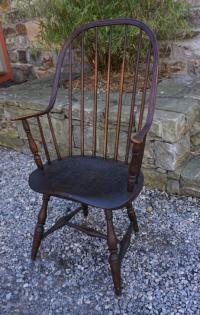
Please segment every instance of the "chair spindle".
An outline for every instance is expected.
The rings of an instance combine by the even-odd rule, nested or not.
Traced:
[[[131,140],[131,136],[135,114],[134,110],[135,108],[136,95],[137,89],[137,82],[139,66],[140,56],[141,52],[142,40],[142,31],[140,28],[140,30],[137,41],[137,49],[136,64],[134,72],[134,80],[132,93],[131,104],[130,115],[128,128],[128,132],[126,148],[125,162],[126,164],[128,163],[129,155]]]
[[[105,104],[105,117],[104,134],[104,158],[108,157],[107,156],[107,152],[108,134],[108,126],[109,112],[109,108],[110,90],[110,80],[111,62],[112,42],[112,27],[110,27],[109,30],[109,41],[108,58],[107,76],[106,97]]]
[[[96,26],[95,31],[95,60],[94,77],[94,101],[93,118],[93,146],[92,153],[94,157],[96,154],[96,134],[97,116],[97,96],[98,78],[98,29]]]
[[[127,25],[125,25],[124,43],[123,54],[123,58],[121,68],[120,88],[119,100],[118,103],[117,122],[115,140],[114,159],[117,160],[118,156],[119,139],[120,131],[121,116],[122,110],[122,102],[123,94],[124,78],[124,74],[126,58],[127,40]]]
[[[80,137],[81,151],[81,155],[84,156],[84,33],[82,33],[81,36],[81,91],[80,108]]]
[[[33,153],[34,159],[36,164],[39,169],[43,169],[43,164],[40,155],[38,151],[38,148],[36,143],[32,135],[28,121],[25,119],[23,119],[22,122],[24,130],[25,130],[31,151]]]
[[[58,145],[55,134],[53,126],[50,115],[49,114],[48,112],[47,116],[48,120],[51,133],[55,149],[57,156],[57,157],[60,161],[61,158],[61,155],[60,154]]]
[[[69,50],[69,97],[69,126],[68,130],[69,136],[69,155],[71,158],[72,154],[72,52],[71,50],[72,48],[70,43]]]
[[[51,162],[50,157],[46,142],[43,131],[42,126],[40,120],[39,116],[38,118],[37,116],[37,121],[41,137],[44,148],[45,154],[49,165]]]
[[[144,113],[145,102],[146,98],[146,93],[148,78],[149,73],[150,59],[151,49],[151,45],[148,49],[146,59],[146,65],[144,81],[143,90],[142,94],[141,103],[139,119],[138,126],[138,130],[141,130],[142,126],[143,117]]]

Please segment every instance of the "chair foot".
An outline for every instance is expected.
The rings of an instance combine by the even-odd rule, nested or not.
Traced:
[[[116,296],[117,295],[121,295],[121,281],[120,268],[120,264],[119,255],[110,253],[109,262],[111,269],[112,276],[115,289]]]
[[[80,205],[82,206],[84,217],[87,217],[89,212],[88,210],[88,206],[84,204]]]
[[[133,228],[136,233],[139,232],[139,226],[138,228],[137,218],[133,207],[131,201],[127,206],[127,211],[129,218],[133,225]]]
[[[47,210],[48,202],[50,197],[47,195],[43,195],[43,201],[42,206],[38,215],[38,221],[36,225],[33,240],[32,247],[32,251],[31,256],[32,260],[35,260],[41,241],[43,237],[44,229],[44,225],[46,220],[47,214]]]
[[[120,268],[121,266],[118,252],[117,243],[117,238],[115,234],[112,217],[112,210],[105,210],[105,214],[107,223],[107,240],[109,251],[110,251],[109,262],[111,270],[116,295],[120,295],[121,293],[121,279]]]

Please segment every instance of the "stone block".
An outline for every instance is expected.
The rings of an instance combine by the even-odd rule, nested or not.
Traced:
[[[13,76],[13,80],[17,83],[21,83],[34,78],[33,66],[29,64],[12,63]]]
[[[188,98],[187,99],[183,93],[182,97],[176,97],[178,98],[172,97],[167,97],[167,96],[162,98],[158,96],[156,103],[156,109],[163,110],[168,112],[179,113],[185,115],[185,131],[191,128],[199,116],[200,119],[200,105],[199,100]]]
[[[13,138],[15,138],[13,139],[19,138],[18,132],[17,132],[16,128],[12,127],[8,125],[7,128],[4,128],[0,129],[0,136],[4,137]]]
[[[196,135],[191,136],[191,143],[193,148],[197,147],[198,146],[199,148],[200,142],[200,134],[196,134]]]
[[[181,182],[180,191],[183,194],[193,195],[199,197],[200,197],[200,156],[194,156],[194,157],[190,159],[183,170],[181,174],[181,179],[180,184]]]
[[[143,157],[143,159],[142,164],[144,168],[151,169],[155,169],[156,168],[155,164],[155,160],[153,159],[151,159]]]
[[[198,80],[194,80],[191,84],[187,89],[185,92],[185,98],[191,99],[200,100],[200,81]]]
[[[184,75],[182,76],[179,75],[177,78],[177,76],[173,76],[172,78],[167,79],[163,79],[158,85],[158,87],[157,96],[166,97],[168,98],[169,96],[171,97],[175,97],[183,93],[184,93],[184,91],[192,81],[191,77],[188,76],[188,77]],[[180,60],[182,60],[181,58]],[[176,58],[175,59],[176,61]]]
[[[190,159],[191,158],[190,155],[179,165],[181,166],[177,167],[174,171],[169,171],[168,170],[167,175],[169,179],[179,180],[182,172],[186,165]]]
[[[185,117],[183,114],[168,112],[164,112],[161,114],[162,124],[162,140],[168,142],[173,143],[179,140],[182,136],[185,130]]]
[[[187,73],[191,75],[199,75],[199,65],[200,55],[199,51],[200,43],[200,35],[198,34],[199,35],[193,37],[186,40],[184,40],[174,41],[171,48],[171,54],[170,59],[175,60],[184,60],[188,67],[187,68]]]
[[[200,152],[200,122],[198,121],[196,121],[193,125],[192,129],[191,130],[191,148],[192,152],[198,152],[196,151]]]
[[[154,159],[155,157],[154,152],[154,148],[155,142],[153,141],[146,141],[146,143],[144,153],[144,158],[149,159],[155,160]]]
[[[4,130],[4,132],[2,135],[0,132],[0,146],[5,146],[5,147],[13,149],[18,151],[22,151],[22,149],[24,146],[24,141],[18,137],[10,137]]]
[[[157,167],[156,170],[158,172],[164,174],[168,173],[167,172],[165,169]]]
[[[174,171],[189,154],[190,150],[190,141],[189,134],[185,134],[178,142],[172,144],[170,143],[158,141],[155,142],[155,163],[157,167],[160,167],[166,170],[169,170]]]
[[[16,123],[15,121],[15,124],[18,134],[21,139],[27,139],[26,133],[25,132],[21,121],[17,121]]]
[[[1,105],[1,102],[0,104],[0,123],[4,118],[4,106]]]
[[[166,190],[167,178],[166,174],[161,173],[157,172],[154,170],[147,169],[143,167],[142,169],[144,174],[144,181],[145,185],[152,187],[158,188],[158,189],[162,190]]]
[[[180,194],[180,184],[178,180],[172,179],[168,179],[167,182],[167,192],[175,194]]]
[[[173,143],[180,139],[184,132],[186,127],[185,120],[185,116],[184,114],[161,110],[156,110],[154,116],[153,122],[150,131],[149,136],[151,139],[160,138],[164,141],[168,142]],[[138,124],[139,118],[139,110],[136,114],[136,124]],[[144,116],[144,120],[147,114],[147,110],[145,110]]]

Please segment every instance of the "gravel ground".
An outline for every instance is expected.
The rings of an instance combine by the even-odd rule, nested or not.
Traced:
[[[189,197],[178,197],[150,189],[145,188],[136,202],[135,206],[140,226],[140,231],[138,235],[132,237],[131,245],[123,261],[122,269],[123,287],[123,295],[119,298],[115,297],[109,268],[107,260],[108,254],[107,247],[104,240],[93,239],[70,228],[66,227],[45,239],[41,247],[38,259],[33,263],[30,258],[30,252],[33,232],[37,214],[41,204],[41,197],[29,189],[27,181],[30,170],[35,168],[30,156],[0,148],[1,159],[0,166],[1,177],[0,184],[1,189],[0,210],[0,315],[11,315],[18,314],[22,315],[87,314],[124,314],[171,314],[200,314],[200,200]],[[49,205],[49,214],[47,226],[51,225],[56,219],[67,212],[69,207],[74,208],[77,204],[52,198]],[[105,229],[103,210],[91,209],[89,216],[89,224],[96,224],[100,229]],[[125,211],[116,211],[114,216],[117,227],[117,234],[122,234],[125,226],[128,222]],[[77,216],[77,221],[84,220],[81,214]]]

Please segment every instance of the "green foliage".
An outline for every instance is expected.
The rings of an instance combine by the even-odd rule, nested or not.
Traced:
[[[185,0],[110,0],[36,0],[18,0],[18,5],[23,15],[39,18],[41,26],[41,38],[46,44],[58,46],[62,44],[64,39],[68,37],[69,33],[81,24],[98,19],[124,17],[129,17],[137,19],[147,23],[155,32],[158,39],[165,40],[175,39],[179,35],[186,35],[189,31],[189,27],[185,17],[186,9],[186,4]],[[119,28],[115,27],[113,32],[114,42],[112,53],[117,65],[121,44]],[[101,50],[99,55],[102,55],[102,67],[104,67],[103,62],[107,45],[107,30],[105,27],[100,34],[100,44]],[[88,48],[86,52],[88,58],[92,63],[93,45],[93,38],[90,34],[86,39]],[[135,32],[133,27],[130,36],[135,37]]]

